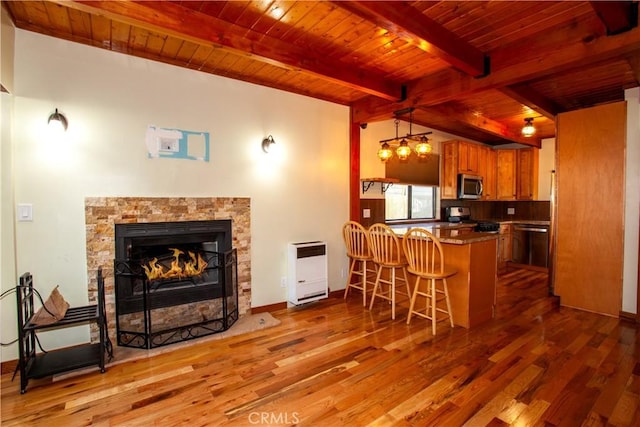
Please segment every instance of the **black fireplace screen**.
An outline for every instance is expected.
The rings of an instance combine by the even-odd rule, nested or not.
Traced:
[[[202,221],[116,225],[116,259],[114,265],[116,304],[116,321],[118,345],[140,348],[151,348],[227,330],[238,319],[237,252],[231,246],[231,220],[214,221]]]

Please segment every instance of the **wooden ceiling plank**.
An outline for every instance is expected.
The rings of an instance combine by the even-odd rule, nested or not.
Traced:
[[[145,47],[146,52],[154,55],[157,57],[159,57],[162,51],[168,36],[161,35],[156,33],[150,33],[148,37],[146,46]]]
[[[278,66],[294,70],[307,72],[321,76],[343,85],[355,88],[369,94],[389,100],[401,99],[402,89],[399,83],[389,81],[371,72],[364,73],[325,56],[319,55],[306,48],[282,42],[281,40],[239,27],[231,25],[227,22],[166,2],[140,2],[86,1],[60,2],[66,6],[80,8],[91,13],[99,13],[117,21],[141,26],[152,31],[162,31],[195,43],[207,43],[230,50],[241,55],[249,55],[256,59],[266,61]]]
[[[539,93],[526,84],[519,84],[517,85],[506,86],[498,89],[503,93],[513,99],[546,117],[554,120],[556,115],[565,111],[562,107],[558,105],[552,100]]]
[[[98,46],[102,48],[110,49],[111,43],[111,28],[110,21],[104,17],[96,15],[91,15],[91,31],[94,42],[94,45]]]
[[[92,36],[91,25],[91,16],[73,9],[67,9],[69,13],[69,18],[72,34],[85,40],[91,40]]]
[[[580,25],[565,29],[563,36],[567,41],[563,44],[556,44],[555,50],[549,51],[549,39],[557,39],[551,32],[546,32],[538,37],[521,41],[501,50],[492,52],[492,73],[483,79],[474,79],[455,70],[444,70],[408,84],[408,98],[401,102],[390,102],[374,97],[366,97],[354,103],[354,116],[361,122],[365,122],[388,118],[391,112],[403,108],[438,104],[480,91],[521,83],[619,56],[631,53],[640,49],[640,29],[636,28],[615,36],[598,36]],[[513,59],[514,52],[522,52],[518,58]],[[500,58],[505,58],[506,64],[501,64]]]
[[[68,9],[59,5],[48,3],[44,3],[44,5],[48,15],[51,28],[61,32],[71,32],[71,25],[68,12]]]
[[[410,42],[422,50],[442,59],[458,69],[474,77],[484,76],[489,73],[487,56],[483,53],[405,2],[365,1],[336,1],[335,4],[356,15],[368,20]]]
[[[130,53],[129,42],[130,37],[131,25],[111,20],[111,49],[118,52],[125,53]]]
[[[615,35],[629,30],[638,26],[638,8],[636,3],[629,1],[590,1],[589,3],[607,29],[607,35]]]

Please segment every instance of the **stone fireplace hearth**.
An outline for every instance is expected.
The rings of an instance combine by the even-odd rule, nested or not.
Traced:
[[[105,280],[105,294],[109,336],[112,340],[116,337],[114,277],[115,241],[115,224],[146,223],[232,219],[232,245],[237,251],[238,301],[239,316],[250,311],[251,301],[250,236],[250,198],[179,198],[123,197],[97,197],[85,199],[85,215],[87,242],[87,269],[89,285],[89,302],[95,301],[97,288],[96,273],[98,268],[102,267]],[[92,330],[92,340],[97,340],[97,332]]]

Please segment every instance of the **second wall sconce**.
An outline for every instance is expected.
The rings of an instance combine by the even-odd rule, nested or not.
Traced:
[[[265,153],[269,153],[270,148],[272,144],[275,144],[275,141],[271,135],[269,135],[269,136],[262,140],[262,149]]]
[[[57,108],[56,108],[54,113],[51,114],[48,119],[48,125],[51,127],[60,127],[65,131],[67,130],[68,126],[68,122],[65,116],[61,113],[59,113]]]

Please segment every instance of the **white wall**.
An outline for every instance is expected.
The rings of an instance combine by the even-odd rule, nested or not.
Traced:
[[[15,285],[15,274],[13,198],[12,145],[12,131],[13,97],[7,93],[1,92],[0,98],[0,194],[0,292],[10,291]],[[12,90],[13,84],[12,69],[14,50],[14,28],[11,21],[7,18],[5,8],[0,8],[0,12],[2,16],[0,34],[1,39],[0,46],[0,81],[7,90]],[[0,330],[0,342],[7,343],[16,338],[16,331],[15,322],[5,321],[5,318],[16,319],[15,296],[9,293],[0,302],[0,316],[2,320]],[[0,347],[0,356],[4,355],[5,347]]]
[[[87,302],[84,198],[88,196],[167,196],[251,197],[252,271],[252,306],[257,307],[286,301],[286,289],[280,288],[280,278],[286,275],[286,243],[295,241],[326,240],[329,246],[329,285],[332,290],[345,288],[341,272],[348,266],[339,229],[348,218],[349,166],[349,108],[280,91],[93,48],[20,30],[16,31],[14,146],[15,203],[33,203],[33,222],[16,222],[17,275],[30,270],[37,288],[47,293],[56,285],[73,306]],[[148,159],[143,138],[148,125],[211,133],[211,162],[203,162],[175,159]],[[48,116],[57,107],[69,119],[69,128],[63,141],[53,141],[44,129]],[[263,154],[260,141],[271,133],[280,153]],[[76,342],[86,338],[84,330],[74,337]],[[15,319],[3,316],[2,322],[11,322],[15,331]]]
[[[640,88],[636,88],[625,90],[625,98],[627,102],[627,130],[626,153],[625,184],[625,223],[624,228],[625,232],[624,250],[623,295],[622,310],[628,313],[637,313],[640,307],[637,307],[639,231],[640,205]]]

